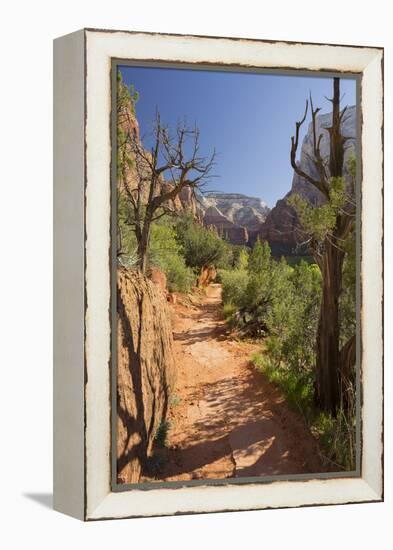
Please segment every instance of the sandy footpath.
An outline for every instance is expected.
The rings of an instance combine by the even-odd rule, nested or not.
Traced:
[[[176,388],[172,400],[169,417],[171,428],[169,432],[167,460],[159,478],[166,481],[196,479],[259,476],[283,474],[311,473],[323,470],[318,455],[317,445],[300,416],[289,410],[279,391],[251,366],[249,358],[251,353],[258,349],[259,345],[236,341],[229,335],[221,314],[221,287],[216,283],[207,288],[206,296],[200,305],[192,308],[179,304],[173,305],[175,347],[178,369]]]

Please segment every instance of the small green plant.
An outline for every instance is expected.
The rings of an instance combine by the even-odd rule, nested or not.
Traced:
[[[262,351],[255,353],[252,357],[252,361],[258,370],[264,374],[270,381],[280,388],[290,406],[294,409],[301,412],[306,419],[312,417],[313,401],[313,379],[309,372],[297,372],[288,367],[283,364],[278,365],[272,356]]]
[[[171,407],[175,407],[178,406],[181,400],[179,396],[175,393],[173,394],[172,394],[169,400],[169,403]]]
[[[167,440],[169,431],[171,427],[170,422],[166,420],[162,420],[158,426],[155,435],[155,443],[160,447],[166,447],[167,445]]]
[[[354,394],[350,395],[349,406],[346,411],[342,404],[335,418],[327,412],[320,412],[313,402],[313,372],[297,372],[282,363],[277,363],[272,357],[267,346],[266,350],[254,354],[251,359],[256,368],[281,390],[290,406],[301,413],[313,434],[319,442],[323,457],[327,460],[330,467],[351,471],[355,468],[355,413]],[[274,343],[270,344],[274,348]]]
[[[226,320],[230,320],[236,312],[237,310],[237,306],[231,303],[227,303],[223,305],[223,313],[224,317]]]
[[[148,477],[157,479],[164,470],[165,466],[167,462],[167,457],[165,453],[161,452],[154,452],[152,456],[148,457],[146,462],[144,466],[144,472]]]

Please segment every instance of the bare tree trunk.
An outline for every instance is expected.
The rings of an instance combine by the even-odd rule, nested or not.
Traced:
[[[316,398],[319,406],[335,415],[340,402],[340,337],[339,302],[342,289],[342,275],[345,252],[341,249],[340,220],[337,219],[336,226],[332,236],[325,239],[323,255],[321,264],[322,276],[322,296],[317,338],[316,377]],[[330,137],[330,152],[329,165],[331,177],[342,177],[344,158],[344,139],[341,133],[340,104],[340,93],[339,78],[334,78],[332,125],[329,129]]]
[[[355,217],[353,197],[349,196],[347,202],[336,216],[334,229],[328,232],[322,242],[316,239],[311,246],[315,259],[321,269],[322,277],[322,295],[316,343],[316,373],[315,398],[321,408],[335,415],[342,400],[341,393],[344,361],[348,366],[355,361],[355,344],[344,346],[346,352],[340,352],[340,336],[339,303],[342,290],[342,275],[345,252],[342,247],[353,226]],[[299,131],[306,118],[308,110],[307,100],[303,118],[296,123],[296,133],[291,139],[291,164],[297,174],[321,192],[327,202],[331,201],[331,178],[343,178],[345,143],[349,138],[341,134],[341,127],[346,108],[340,111],[340,79],[335,77],[333,82],[332,117],[331,126],[326,128],[330,136],[329,172],[321,153],[320,146],[322,135],[317,135],[316,117],[320,109],[314,109],[311,96],[310,101],[312,119],[314,163],[318,177],[314,177],[302,170],[296,162],[296,155],[299,142]]]
[[[317,336],[316,377],[316,399],[321,409],[335,413],[339,404],[339,390],[340,386],[339,379],[340,352],[339,343],[340,330],[339,321],[339,300],[342,288],[342,268],[344,257],[344,252],[330,242],[325,242],[325,250],[322,262],[322,297]]]
[[[140,271],[145,275],[147,270],[148,264],[148,253],[150,241],[151,227],[151,222],[145,220],[144,226],[139,239],[138,240],[137,255],[138,253],[139,265]]]

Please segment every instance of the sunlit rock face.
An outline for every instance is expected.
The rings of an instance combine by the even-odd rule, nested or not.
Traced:
[[[257,232],[259,228],[266,218],[269,211],[267,204],[261,199],[240,194],[230,193],[210,193],[200,198],[199,203],[202,214],[202,219],[205,226],[214,226],[220,234],[221,234],[233,244],[242,245],[248,244],[251,235]]]
[[[117,460],[119,483],[139,483],[145,465],[152,454],[155,435],[160,424],[166,420],[169,403],[169,397],[174,385],[176,372],[171,317],[162,282],[154,278],[150,280],[138,272],[129,270],[119,266],[117,273],[117,305],[118,309],[117,338]]]

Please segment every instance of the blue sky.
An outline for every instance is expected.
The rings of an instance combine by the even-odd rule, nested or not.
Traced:
[[[311,91],[315,106],[321,107],[321,113],[330,112],[330,103],[324,98],[332,96],[332,79],[328,78],[198,70],[121,66],[121,70],[125,83],[134,85],[140,96],[136,108],[142,136],[151,130],[156,108],[160,111],[162,121],[174,127],[179,120],[186,119],[188,125],[200,127],[201,153],[208,155],[215,147],[217,155],[214,173],[217,177],[210,183],[209,189],[224,192],[237,192],[262,198],[271,207],[288,192],[291,186],[293,172],[289,161],[290,139],[293,134],[295,122],[302,117],[306,99]],[[356,101],[356,81],[352,79],[341,79],[342,105],[354,105]]]

